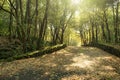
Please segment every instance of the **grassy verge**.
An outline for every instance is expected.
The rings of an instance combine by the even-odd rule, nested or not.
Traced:
[[[60,44],[55,46],[50,47],[52,46],[46,47],[44,49],[35,51],[33,52],[31,52],[19,55],[14,56],[6,59],[5,61],[17,60],[22,59],[28,58],[37,57],[41,56],[45,54],[49,54],[58,50],[65,48],[67,46],[64,44]]]
[[[91,44],[87,46],[91,46],[96,47],[101,49],[114,55],[120,57],[120,46],[116,45],[106,44],[99,43],[95,44]]]

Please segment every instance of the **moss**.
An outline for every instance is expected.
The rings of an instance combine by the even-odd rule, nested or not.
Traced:
[[[15,60],[22,59],[26,58],[37,57],[41,56],[45,54],[49,54],[56,51],[66,47],[66,45],[64,44],[58,44],[60,45],[56,45],[51,47],[51,46],[43,48],[45,49],[35,51],[33,52],[23,54],[14,56],[7,59],[8,61],[11,60]]]
[[[116,47],[113,46],[115,45],[104,44],[99,43],[92,45],[92,44],[88,46],[91,46],[96,47],[101,49],[114,55],[120,57],[120,49]]]

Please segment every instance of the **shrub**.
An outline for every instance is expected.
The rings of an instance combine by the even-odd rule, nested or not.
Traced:
[[[0,48],[0,59],[7,59],[9,57],[13,56],[13,50],[9,48]]]

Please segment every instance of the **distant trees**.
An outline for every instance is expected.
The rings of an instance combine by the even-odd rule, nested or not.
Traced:
[[[120,32],[119,25],[119,0],[115,0],[117,1],[112,5],[113,13],[113,18],[114,22],[113,20],[114,24],[114,29],[115,37],[115,41],[116,43],[120,41],[119,39],[120,37],[119,30]]]
[[[60,43],[64,43],[66,40],[66,31],[69,25],[74,27],[71,27],[77,31],[79,30],[82,41],[84,44],[102,42],[112,42],[119,43],[120,41],[120,35],[119,16],[119,0],[99,0],[101,1],[95,0],[82,0],[81,3],[77,4],[73,4],[70,0],[24,0],[3,0],[1,1],[0,2],[0,10],[3,15],[6,14],[8,18],[9,25],[5,24],[8,26],[6,30],[8,32],[7,37],[9,33],[9,41],[13,38],[15,38],[19,39],[22,45],[23,51],[26,52],[29,48],[33,48],[34,45],[34,49],[39,49],[45,46],[46,42],[50,42],[48,44],[54,45]],[[80,14],[78,17],[80,17],[79,24],[75,22],[75,17],[74,13],[79,10]],[[77,25],[79,29],[75,29]],[[68,42],[69,41],[68,39],[70,38],[67,38]]]
[[[52,43],[55,44],[60,43],[64,43],[64,34],[67,27],[74,13],[74,9],[73,11],[72,8],[70,4],[70,1],[69,0],[63,1],[65,0],[56,0],[56,2],[51,2],[51,9],[50,13],[51,17],[49,18],[50,22],[50,27],[52,39]]]
[[[81,30],[83,30],[82,33],[83,31],[82,35],[83,34],[87,33],[86,34],[85,36],[89,35],[89,41],[86,41],[90,43],[93,42],[91,43],[100,42],[110,42],[119,43],[120,41],[119,36],[120,38],[119,31],[120,33],[119,24],[119,2],[120,4],[119,0],[100,0],[102,1],[94,0],[95,1],[87,0],[83,0],[81,6],[83,7],[84,5],[84,7],[81,11],[86,15],[88,19],[84,22],[81,24],[87,24],[86,27],[88,27],[89,30],[88,31],[84,30],[87,28]],[[81,25],[80,28],[83,26],[85,25]],[[86,40],[88,40],[87,38]],[[81,19],[82,21],[82,18]],[[81,34],[81,31],[80,32]]]

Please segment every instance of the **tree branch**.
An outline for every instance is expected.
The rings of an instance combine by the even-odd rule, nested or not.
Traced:
[[[14,16],[15,16],[14,13],[13,13],[10,11],[4,8],[3,8],[5,0],[4,0],[2,5],[0,5],[0,10],[2,10],[8,13],[13,15]]]

